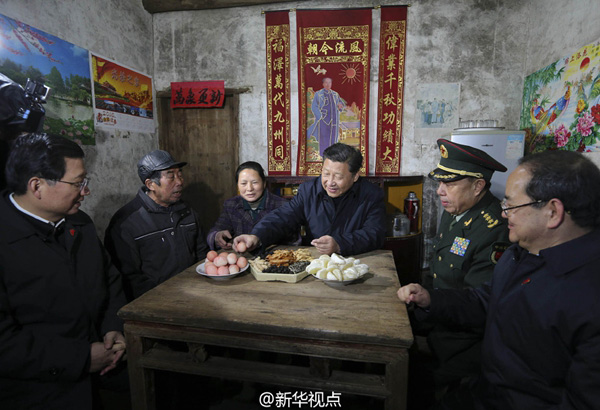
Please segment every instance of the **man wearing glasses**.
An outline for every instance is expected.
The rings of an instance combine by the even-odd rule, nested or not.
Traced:
[[[598,297],[600,290],[600,169],[582,154],[568,151],[547,151],[524,157],[508,178],[503,210],[514,244],[506,251],[495,268],[492,282],[475,289],[457,290],[426,290],[416,283],[405,286],[398,290],[400,301],[417,304],[416,314],[423,319],[438,320],[469,326],[483,326],[485,330],[482,351],[482,368],[478,379],[446,396],[440,409],[543,409],[557,408],[588,409],[597,408],[600,401],[600,321],[598,313]]]
[[[122,324],[116,313],[125,304],[120,273],[108,261],[108,257],[97,236],[95,227],[89,217],[79,209],[84,198],[90,193],[81,149],[74,141],[43,134],[24,134],[14,141],[6,166],[7,188],[0,199],[0,326],[0,408],[53,408],[92,409],[92,373],[103,375],[115,368],[125,350]]]
[[[423,286],[428,289],[463,289],[476,287],[491,279],[494,267],[500,255],[509,246],[507,226],[501,216],[500,201],[489,191],[491,178],[495,171],[505,172],[506,168],[486,153],[476,148],[439,138],[440,159],[436,168],[428,176],[438,183],[437,194],[444,209],[437,234],[433,242],[433,255],[428,273],[423,280]],[[432,374],[422,376],[422,380],[430,380],[431,388],[438,393],[442,392],[445,386],[456,384],[462,379],[479,372],[482,330],[441,324],[423,325],[413,321],[415,333],[427,336],[427,342],[436,362],[430,365]],[[415,362],[422,356],[415,356]]]
[[[129,300],[136,298],[174,275],[179,273],[206,256],[208,249],[203,231],[199,224],[196,213],[181,200],[184,183],[182,168],[188,163],[175,161],[169,152],[161,150],[155,150],[143,157],[138,163],[138,174],[143,184],[135,198],[115,213],[110,222],[105,235],[105,245],[112,257],[115,264],[123,274],[125,291]]]

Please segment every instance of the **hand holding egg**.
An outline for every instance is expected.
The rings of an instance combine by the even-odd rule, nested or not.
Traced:
[[[251,251],[255,249],[260,243],[260,239],[255,235],[244,234],[234,238],[233,243],[233,249],[238,251],[238,253],[242,253],[246,251]]]

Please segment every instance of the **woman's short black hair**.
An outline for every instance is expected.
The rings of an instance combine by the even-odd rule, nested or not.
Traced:
[[[52,181],[60,180],[66,172],[65,158],[83,158],[85,154],[79,145],[73,141],[63,137],[40,133],[27,133],[19,136],[13,141],[6,166],[6,180],[8,189],[18,195],[26,194],[28,181],[33,177],[43,178]]]
[[[360,170],[363,160],[363,156],[359,150],[349,145],[341,143],[336,143],[326,148],[323,154],[324,160],[328,159],[335,162],[340,162],[347,163],[349,167],[349,171],[354,175]]]
[[[256,162],[252,161],[247,161],[238,166],[237,170],[236,171],[236,183],[237,183],[239,179],[239,175],[243,170],[247,169],[251,169],[257,172],[259,175],[263,183],[264,183],[266,179],[265,175],[264,170],[260,164]]]

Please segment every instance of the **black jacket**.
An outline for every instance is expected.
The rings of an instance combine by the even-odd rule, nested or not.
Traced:
[[[141,188],[135,198],[115,213],[110,222],[105,235],[105,245],[115,264],[123,275],[125,291],[130,300],[139,296],[171,277],[179,273],[205,257],[208,250],[204,234],[194,211],[181,201],[167,208],[156,204]]]
[[[0,408],[5,409],[89,409],[92,405],[91,383],[89,374],[90,356],[90,343],[100,341],[108,331],[122,331],[122,324],[116,313],[125,302],[122,290],[120,273],[110,263],[90,218],[81,211],[67,218],[59,240],[53,235],[53,228],[26,215],[15,208],[5,191],[0,199],[0,307]]]

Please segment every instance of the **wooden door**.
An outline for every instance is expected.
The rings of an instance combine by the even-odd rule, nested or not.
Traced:
[[[198,214],[205,233],[212,227],[220,214],[224,200],[236,195],[235,171],[238,165],[238,104],[239,98],[237,94],[226,94],[224,107],[203,109],[189,108],[170,109],[170,92],[159,96],[159,148],[171,153],[177,161],[185,161],[189,164],[184,167],[184,185],[183,200],[191,206]]]

